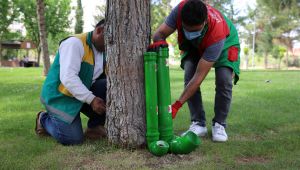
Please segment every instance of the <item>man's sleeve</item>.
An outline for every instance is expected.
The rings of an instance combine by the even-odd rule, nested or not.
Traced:
[[[59,60],[60,64],[60,78],[61,82],[73,96],[81,102],[90,104],[94,98],[95,97],[90,90],[87,89],[87,88],[82,82],[78,75],[79,75],[80,70],[81,66],[81,62],[84,54],[83,44],[82,43],[79,39],[74,37],[70,37],[61,43],[59,48],[60,58]]]
[[[176,25],[178,10],[178,6],[180,5],[178,5],[173,9],[172,10],[170,14],[169,14],[165,20],[165,24],[166,24],[170,27],[174,29],[176,29]]]
[[[224,46],[225,40],[225,39],[222,40],[217,42],[211,45],[207,48],[205,50],[203,55],[203,59],[204,59],[209,62],[216,62],[219,58]]]

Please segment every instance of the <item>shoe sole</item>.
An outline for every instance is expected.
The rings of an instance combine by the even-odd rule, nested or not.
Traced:
[[[199,134],[198,136],[200,137],[204,137],[207,136],[207,132],[203,134]]]
[[[39,129],[38,127],[38,123],[41,123],[39,122],[40,120],[40,114],[44,112],[42,111],[41,111],[37,114],[36,118],[35,133],[39,136],[49,136],[49,135],[46,131],[45,129],[40,127]]]
[[[212,139],[213,142],[223,143],[228,141],[226,140],[218,140]]]
[[[216,139],[213,137],[212,136],[212,141],[215,142],[225,142],[229,139],[227,138],[226,140],[222,140]]]

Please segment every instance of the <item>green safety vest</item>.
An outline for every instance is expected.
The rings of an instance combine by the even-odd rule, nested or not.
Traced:
[[[59,50],[56,55],[55,59],[49,71],[46,79],[43,86],[40,99],[45,106],[46,110],[51,113],[57,118],[65,122],[70,124],[75,118],[79,113],[83,103],[75,98],[63,85],[60,80],[60,69],[59,58],[64,56],[60,56]],[[78,38],[82,41],[84,49],[84,55],[82,60],[81,65],[80,71],[78,76],[86,87],[89,89],[91,88],[94,71],[95,60],[94,59],[94,54],[92,48],[92,42],[91,40],[93,32],[89,32],[83,34],[73,35]]]
[[[235,74],[234,81],[235,85],[239,79],[240,69],[239,70],[240,60],[240,45],[237,31],[235,27],[231,21],[225,16],[220,12],[214,8],[206,4],[208,11],[208,21],[207,19],[208,24],[204,27],[203,31],[203,35],[197,39],[192,41],[187,40],[184,36],[182,24],[181,11],[187,0],[184,0],[179,4],[177,21],[176,22],[176,27],[178,32],[178,36],[179,48],[183,52],[181,56],[182,61],[181,66],[183,69],[183,62],[186,56],[187,56],[191,53],[195,53],[195,51],[191,51],[191,46],[195,45],[197,49],[195,57],[201,57],[203,54],[206,48],[215,43],[221,40],[226,38],[222,51],[219,58],[214,65],[215,68],[222,67],[231,67]],[[230,56],[237,56],[235,60],[230,61]]]

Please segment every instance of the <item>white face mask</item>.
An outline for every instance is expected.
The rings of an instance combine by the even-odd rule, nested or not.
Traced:
[[[190,32],[186,30],[183,28],[184,34],[186,38],[186,39],[191,40],[195,39],[201,36],[201,34],[203,29],[202,29],[199,31]]]

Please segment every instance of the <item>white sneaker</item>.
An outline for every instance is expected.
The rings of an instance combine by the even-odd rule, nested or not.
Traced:
[[[184,136],[187,132],[191,131],[197,135],[198,136],[202,137],[206,135],[207,133],[207,128],[202,126],[198,125],[199,122],[192,122],[192,123],[187,131],[182,134],[181,136]]]
[[[212,126],[212,140],[216,142],[224,142],[228,140],[228,137],[226,133],[225,128],[221,125],[218,123],[216,121],[214,126]]]

